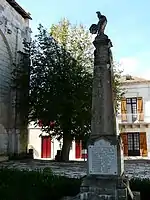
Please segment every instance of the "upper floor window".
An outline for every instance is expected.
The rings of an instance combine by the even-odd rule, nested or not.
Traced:
[[[133,123],[134,122],[137,120],[137,98],[128,98],[126,99],[127,115],[128,121],[131,121],[131,119]]]
[[[121,101],[121,115],[122,121],[129,122],[134,122],[138,120],[138,121],[142,121],[144,120],[143,107],[143,99],[140,97],[134,97],[130,98],[123,98]]]

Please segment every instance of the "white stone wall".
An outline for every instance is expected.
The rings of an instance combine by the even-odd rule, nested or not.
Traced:
[[[60,141],[56,140],[58,139],[53,138],[51,144],[51,158],[41,158],[41,150],[42,144],[40,135],[42,134],[42,136],[49,135],[46,133],[42,132],[40,127],[37,126],[37,127],[32,123],[31,123],[28,128],[28,150],[31,149],[33,149],[34,159],[42,159],[51,160],[55,159],[56,153],[57,155],[57,150],[59,150],[61,149],[60,144],[60,142],[62,147],[62,141],[58,142]],[[73,141],[69,156],[69,160],[85,160],[83,159],[76,159],[75,156],[75,141]]]
[[[16,135],[16,131],[12,130],[13,129],[15,124],[14,119],[15,112],[14,108],[12,104],[12,100],[14,99],[14,94],[11,89],[12,80],[11,79],[12,76],[11,73],[13,69],[13,62],[15,65],[18,59],[17,51],[23,51],[23,46],[22,42],[25,37],[28,41],[30,38],[29,20],[24,18],[5,0],[0,0],[0,142],[0,154],[6,154],[9,150],[9,152],[14,153],[15,149],[19,149],[18,148],[19,145],[17,141],[19,136]]]

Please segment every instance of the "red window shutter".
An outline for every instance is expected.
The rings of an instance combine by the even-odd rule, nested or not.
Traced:
[[[51,138],[49,137],[47,137],[47,158],[51,158]]]
[[[82,152],[82,143],[79,141],[75,141],[75,158],[77,159],[81,158],[82,154],[81,156]]]
[[[123,145],[124,156],[128,156],[128,140],[127,133],[120,133],[122,139]]]
[[[139,97],[138,100],[138,109],[139,117],[139,121],[144,121],[144,117],[143,108],[143,99]]]
[[[141,132],[140,135],[140,148],[142,152],[142,155],[143,157],[147,157],[148,154],[147,149],[147,143],[146,136],[146,132]]]
[[[127,111],[126,98],[122,98],[121,103],[121,114],[122,122],[125,121],[127,121]]]
[[[47,150],[47,142],[46,137],[42,137],[42,142],[41,155],[42,158],[46,158]]]

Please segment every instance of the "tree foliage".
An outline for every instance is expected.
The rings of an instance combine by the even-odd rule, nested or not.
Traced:
[[[56,121],[55,130],[51,134],[59,139],[63,137],[63,145],[64,149],[62,154],[64,160],[68,159],[70,146],[74,138],[81,138],[84,134],[89,132],[90,128],[91,108],[92,75],[92,73],[87,70],[92,66],[92,60],[90,55],[89,57],[89,51],[88,44],[80,43],[77,39],[78,37],[87,39],[89,36],[87,32],[83,28],[78,31],[73,27],[76,31],[76,32],[70,29],[68,21],[63,21],[61,32],[58,29],[59,27],[52,26],[50,35],[41,25],[39,28],[39,33],[36,37],[36,39],[33,44],[31,53],[32,65],[30,83],[30,103],[31,107],[30,120],[35,121],[38,119],[42,120],[44,130],[50,131],[49,122],[52,121]],[[55,37],[55,33],[57,36],[57,30],[60,34],[60,38]]]
[[[43,124],[43,130],[49,132],[50,136],[55,136],[59,139],[63,138],[62,157],[63,160],[69,160],[69,153],[72,140],[86,138],[90,132],[91,116],[92,80],[93,82],[93,48],[91,36],[90,36],[88,31],[81,25],[71,25],[69,21],[63,18],[57,25],[52,25],[49,33],[40,25],[38,29],[39,32],[35,39],[31,44],[29,48],[31,61],[30,69],[29,104],[29,120],[36,122],[39,118]],[[115,99],[119,99],[121,94],[120,85],[120,81],[121,71],[114,70],[114,87]],[[50,121],[55,123],[54,129],[51,133],[51,128],[49,125]]]

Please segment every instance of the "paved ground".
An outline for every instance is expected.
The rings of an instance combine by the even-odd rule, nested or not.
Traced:
[[[47,161],[29,160],[24,160],[22,161],[9,161],[0,163],[0,167],[16,168],[21,169],[26,169],[33,170],[37,169],[38,171],[39,169],[41,170],[47,167],[50,167],[56,175],[57,174],[64,175],[70,177],[81,177],[86,175],[86,163],[84,162],[78,162],[60,163],[51,161]],[[150,178],[150,160],[126,160],[125,163],[125,174],[126,174],[130,177]]]

